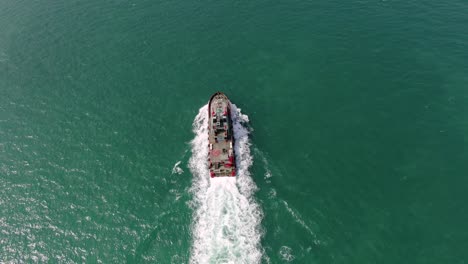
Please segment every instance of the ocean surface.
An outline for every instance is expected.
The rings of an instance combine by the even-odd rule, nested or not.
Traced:
[[[402,0],[229,1],[91,0],[53,1],[0,0],[0,263],[179,263],[202,264],[228,263],[383,264],[460,264],[468,262],[468,1]],[[206,104],[211,94],[219,90],[227,93],[234,105],[238,177],[209,180],[206,165]]]

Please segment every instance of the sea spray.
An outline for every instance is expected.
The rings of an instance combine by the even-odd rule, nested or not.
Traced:
[[[257,188],[250,175],[249,168],[253,162],[250,150],[248,119],[236,106],[232,105],[232,116],[235,142],[234,149],[236,154],[237,170],[237,177],[228,177],[210,178],[207,161],[208,155],[208,120],[207,116],[208,106],[204,105],[200,110],[193,123],[193,129],[195,136],[192,142],[192,156],[189,162],[189,166],[193,176],[193,182],[191,190],[193,197],[192,204],[194,208],[192,231],[193,241],[190,263],[195,264],[218,263],[242,263],[251,264],[260,263],[263,251],[260,244],[261,234],[260,224],[262,217],[261,209],[254,199],[253,195]]]

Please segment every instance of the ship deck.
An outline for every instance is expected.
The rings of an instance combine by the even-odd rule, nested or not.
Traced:
[[[232,176],[235,169],[232,131],[232,127],[230,115],[230,107],[228,98],[224,94],[220,93],[213,96],[210,102],[209,117],[210,115],[209,128],[209,145],[210,171],[213,172],[212,176]]]

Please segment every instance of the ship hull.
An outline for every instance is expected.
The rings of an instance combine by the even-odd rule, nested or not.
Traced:
[[[234,134],[231,115],[231,104],[227,96],[221,92],[217,92],[211,96],[208,106],[209,128],[208,126],[209,136],[209,140],[208,144],[209,148],[209,155],[208,159],[210,174],[211,178],[218,177],[229,176],[231,177],[236,175],[236,167],[234,147]]]

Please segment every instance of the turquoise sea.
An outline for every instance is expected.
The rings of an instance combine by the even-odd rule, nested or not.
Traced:
[[[468,1],[405,0],[217,1],[104,0],[36,1],[0,0],[0,263],[206,263],[403,264],[468,264]],[[211,93],[224,91],[235,105],[239,177],[211,180],[206,176],[205,107]]]

